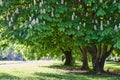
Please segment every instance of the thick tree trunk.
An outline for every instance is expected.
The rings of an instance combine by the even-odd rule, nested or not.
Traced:
[[[110,55],[113,49],[113,46],[111,46],[110,50],[109,47],[106,45],[101,46],[103,45],[95,45],[97,46],[89,47],[87,48],[89,52],[92,57],[92,62],[93,70],[96,72],[104,72],[104,66],[106,58]]]
[[[65,51],[64,53],[65,57],[65,61],[64,65],[71,66],[72,64],[73,58],[72,60],[72,55],[71,51]]]
[[[82,55],[82,65],[81,70],[88,70],[89,69],[87,56],[87,49],[85,48],[81,48],[79,47],[81,51]]]
[[[69,47],[69,50],[64,50],[64,48],[61,48],[62,53],[63,51],[64,57],[64,61],[65,59],[64,65],[71,66],[73,63],[72,51]],[[63,61],[63,60],[62,59],[62,61]]]
[[[98,70],[98,62],[94,56],[92,56],[92,62],[93,70],[96,71]]]
[[[83,55],[82,64],[81,70],[88,70],[89,69],[87,57],[87,52],[86,55]]]
[[[102,60],[103,59],[99,60],[95,60],[95,58],[92,58],[93,71],[94,70],[96,72],[104,72],[104,66],[105,60],[104,59]]]
[[[100,72],[104,72],[104,69],[105,59],[101,59],[101,61],[99,63],[99,70]]]

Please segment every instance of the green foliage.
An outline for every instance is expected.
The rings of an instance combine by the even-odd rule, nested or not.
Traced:
[[[86,46],[90,46],[99,44],[114,45],[114,47],[119,47],[120,45],[120,4],[119,0],[115,0],[117,1],[115,2],[109,0],[102,2],[94,0],[86,0],[82,1],[78,0],[76,3],[76,0],[70,0],[72,1],[67,0],[63,1],[63,2],[59,0],[30,0],[17,0],[7,1],[9,0],[4,0],[2,6],[0,6],[1,13],[0,14],[0,27],[4,28],[2,33],[3,37],[4,38],[11,41],[16,42],[16,40],[20,43],[30,47],[33,55],[33,53],[39,53],[43,52],[46,50],[48,51],[45,54],[48,52],[52,53],[54,51],[50,50],[53,49],[55,52],[60,50],[63,46],[65,50],[68,50],[69,48],[74,50],[75,47],[84,45]],[[56,54],[57,55],[60,53]]]
[[[97,12],[96,15],[98,16],[102,16],[106,15],[105,11],[104,10],[100,8]]]

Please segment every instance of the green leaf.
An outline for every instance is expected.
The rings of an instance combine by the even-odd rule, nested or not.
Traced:
[[[41,15],[39,15],[37,16],[39,20],[42,20],[43,18],[43,16]]]
[[[118,5],[118,9],[120,9],[120,2]]]
[[[80,45],[84,44],[84,41],[82,40],[78,40],[73,43],[77,46],[82,46]]]
[[[65,28],[64,27],[60,27],[58,30],[61,32],[64,32],[65,30]]]
[[[101,8],[97,11],[96,15],[98,16],[102,16],[106,15],[106,12]]]
[[[73,25],[71,21],[69,21],[65,23],[65,27],[67,28],[71,28],[72,24]]]
[[[114,44],[114,47],[116,48],[120,47],[120,40],[118,41]]]
[[[55,17],[59,18],[60,16],[60,14],[55,14]]]
[[[70,35],[74,35],[75,33],[75,31],[71,29],[69,30],[68,31],[67,29],[66,34]]]
[[[96,3],[95,2],[95,0],[85,0],[86,4]]]
[[[98,5],[96,4],[94,4],[92,10],[95,11],[98,9]]]
[[[85,34],[81,31],[78,31],[76,34],[77,37],[83,36]]]
[[[60,27],[65,27],[65,23],[63,21],[62,23],[58,23],[57,26]]]
[[[103,9],[107,9],[109,7],[104,3],[103,2],[102,7]]]
[[[101,36],[98,40],[98,42],[102,42],[104,39],[105,38]]]
[[[98,36],[95,34],[93,34],[92,37],[92,39],[98,39]]]
[[[90,41],[91,40],[91,36],[89,35],[88,35],[85,37],[85,41]]]
[[[47,20],[48,21],[52,21],[52,18],[47,14],[46,13],[43,17],[43,19]]]

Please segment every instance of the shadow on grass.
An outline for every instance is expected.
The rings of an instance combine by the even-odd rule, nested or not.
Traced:
[[[79,65],[67,66],[60,64],[61,65],[56,64],[58,65],[53,64],[55,65],[47,66],[42,66],[45,67],[49,68],[58,69],[65,70],[67,74],[68,73],[78,74],[87,75],[96,75],[96,73],[97,72],[94,72],[90,69],[86,71],[82,70],[81,71],[81,66]],[[106,72],[108,71],[105,72],[100,74],[97,74],[98,76],[101,75],[105,75],[112,76],[110,75],[115,76],[120,76],[120,72],[118,71],[114,71],[108,72],[110,71]]]
[[[44,67],[56,69],[69,70],[81,70],[81,65],[76,65],[68,66],[61,64],[52,64],[54,65],[46,66],[42,66]],[[40,65],[40,67],[41,67],[41,66]]]
[[[90,74],[92,75],[88,74],[90,75],[86,74],[78,74],[80,75],[74,74],[62,74],[48,73],[37,73],[33,74],[38,76],[37,79],[44,80],[98,80],[96,79],[101,80],[120,80],[120,77],[119,76],[115,76],[111,75],[113,76],[109,75],[96,75]]]
[[[43,73],[39,72],[41,73],[37,72],[33,74],[35,77],[28,77],[22,78],[12,75],[5,73],[0,73],[0,80],[98,80],[96,79],[101,80],[120,80],[120,77],[118,76],[105,75],[101,74],[103,75],[93,74],[95,75],[91,74],[92,75],[88,74],[76,74],[70,73],[66,74],[56,73],[58,74],[54,73]]]
[[[0,80],[8,80],[6,79],[10,80],[14,80],[21,79],[19,77],[5,73],[0,73]]]
[[[75,75],[69,74],[62,74],[48,73],[36,73],[33,75],[37,75],[38,77],[38,79],[43,80],[91,80],[87,78],[88,77]]]

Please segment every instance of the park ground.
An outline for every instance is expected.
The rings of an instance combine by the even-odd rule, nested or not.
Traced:
[[[77,63],[76,65],[71,67],[63,66],[61,65],[64,64],[60,61],[0,61],[0,80],[120,80],[120,63],[114,62],[106,62],[105,66],[105,70],[109,72],[113,72],[111,73],[106,73],[102,74],[96,73],[98,74],[92,73],[87,73],[86,71],[82,71],[81,72],[80,67]]]

